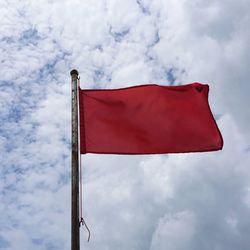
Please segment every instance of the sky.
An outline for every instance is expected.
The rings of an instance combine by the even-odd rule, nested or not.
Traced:
[[[250,132],[249,85],[250,47],[250,0],[244,0],[195,0],[191,1],[183,0],[87,0],[0,0],[0,120],[0,249],[13,250],[70,250],[71,225],[71,99],[70,72],[74,67],[80,72],[81,88],[117,88],[150,83],[165,85],[178,85],[195,82],[209,83],[210,87],[209,100],[211,108],[224,139],[224,147],[222,151],[199,153],[128,156],[88,154],[82,156],[83,172],[84,218],[91,231],[91,241],[87,242],[88,235],[85,229],[81,229],[81,248],[88,250],[236,250],[250,250]]]

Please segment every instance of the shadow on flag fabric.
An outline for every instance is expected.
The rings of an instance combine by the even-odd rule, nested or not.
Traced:
[[[176,86],[142,85],[119,89],[90,89],[86,90],[79,89],[80,137],[80,150],[81,154],[88,153],[117,154],[149,154],[172,153],[197,152],[220,150],[223,146],[223,139],[212,114],[209,106],[208,99],[209,86],[204,84],[196,83],[186,85]]]

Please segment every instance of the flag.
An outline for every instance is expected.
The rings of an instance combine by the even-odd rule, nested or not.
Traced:
[[[88,153],[117,154],[148,154],[171,153],[212,151],[222,149],[223,143],[223,139],[212,114],[209,106],[208,99],[209,86],[204,84],[196,83],[177,86],[142,85],[118,89],[79,89],[80,138],[80,150],[81,154]]]

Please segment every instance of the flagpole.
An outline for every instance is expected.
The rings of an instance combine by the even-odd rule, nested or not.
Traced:
[[[72,194],[71,199],[72,197],[71,212],[71,250],[80,250],[80,243],[79,220],[79,173],[78,169],[79,163],[78,140],[78,98],[77,94],[78,86],[78,71],[74,69],[70,72],[71,76],[71,83],[72,91],[71,95],[72,101],[72,153],[72,168],[71,185],[72,191],[71,189]]]

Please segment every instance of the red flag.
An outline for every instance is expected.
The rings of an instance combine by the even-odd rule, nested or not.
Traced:
[[[188,84],[189,85],[175,86],[143,85],[119,89],[87,90],[79,90],[80,126],[80,153],[128,154],[145,154],[168,153],[212,151],[222,149],[223,144],[223,140],[209,107],[208,100],[208,96],[209,86],[198,83]]]

